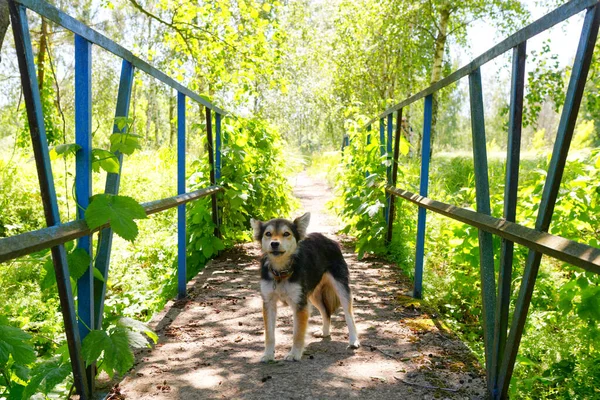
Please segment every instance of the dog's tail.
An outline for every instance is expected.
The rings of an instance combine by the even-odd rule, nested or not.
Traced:
[[[321,293],[321,298],[326,311],[329,317],[335,312],[340,305],[340,300],[337,295],[334,289],[330,284],[327,284],[322,286]]]

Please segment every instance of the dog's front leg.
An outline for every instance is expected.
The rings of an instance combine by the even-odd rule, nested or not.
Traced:
[[[261,359],[261,362],[266,362],[274,360],[275,346],[275,329],[277,313],[277,301],[272,298],[267,301],[263,301],[263,316],[265,331],[265,349],[264,354]]]
[[[305,337],[308,323],[309,315],[309,310],[306,305],[302,307],[296,307],[294,314],[294,331],[293,344],[292,348],[288,354],[284,359],[291,361],[299,361],[301,358],[303,353],[305,341]]]

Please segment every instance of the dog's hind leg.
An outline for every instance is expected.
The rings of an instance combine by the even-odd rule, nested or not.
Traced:
[[[275,346],[275,329],[277,313],[277,301],[272,299],[266,302],[263,302],[263,317],[265,329],[265,350],[260,362],[266,362],[274,360]]]
[[[354,319],[353,312],[352,297],[350,288],[348,284],[345,284],[333,278],[331,282],[334,289],[337,294],[343,309],[349,332],[349,343],[348,347],[354,349],[360,347],[360,344]]]
[[[324,303],[322,293],[320,289],[313,294],[310,298],[311,303],[318,309],[321,315],[322,319],[322,330],[320,331],[313,332],[313,336],[323,338],[330,336],[330,329],[331,315],[328,311],[326,306]]]
[[[294,361],[298,361],[301,359],[304,349],[306,331],[308,323],[309,314],[309,310],[308,306],[299,307],[297,305],[294,314],[293,341],[293,345],[285,360]]]

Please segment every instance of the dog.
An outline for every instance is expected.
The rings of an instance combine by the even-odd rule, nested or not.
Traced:
[[[263,257],[261,263],[261,276],[260,285],[263,302],[263,314],[265,329],[265,351],[260,361],[265,362],[274,360],[275,348],[275,330],[278,300],[290,306],[294,310],[293,333],[293,345],[284,360],[299,361],[303,354],[307,327],[311,309],[309,301],[318,309],[322,317],[323,323],[321,332],[315,333],[316,337],[329,337],[331,316],[338,307],[342,306],[349,332],[349,348],[355,349],[360,346],[353,314],[351,291],[349,285],[349,270],[338,244],[332,240],[319,233],[306,234],[310,219],[310,212],[292,221],[277,218],[264,222],[254,219],[250,220],[254,233],[254,239],[261,243]]]

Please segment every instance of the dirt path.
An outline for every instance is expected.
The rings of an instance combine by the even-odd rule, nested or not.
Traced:
[[[341,311],[333,317],[331,339],[307,338],[307,347],[302,361],[263,364],[258,361],[263,351],[263,330],[261,300],[259,293],[259,254],[256,244],[244,244],[231,249],[209,264],[189,285],[189,299],[171,303],[153,319],[152,325],[160,336],[160,341],[154,350],[139,355],[136,367],[120,384],[120,393],[128,399],[341,399],[351,398],[372,399],[475,399],[484,397],[484,385],[480,368],[463,344],[438,328],[439,324],[415,301],[402,294],[410,291],[410,285],[393,266],[374,258],[358,261],[350,245],[343,245],[344,255],[350,267],[357,325],[362,345],[358,350],[347,350],[347,331]],[[304,209],[312,214],[310,231],[320,231],[339,240],[333,233],[339,228],[337,220],[325,211],[325,204],[332,195],[324,181],[301,174],[292,183]],[[276,336],[276,359],[281,360],[291,345],[292,316],[289,308],[280,307]],[[314,311],[309,323],[314,330],[320,326],[320,316]]]

